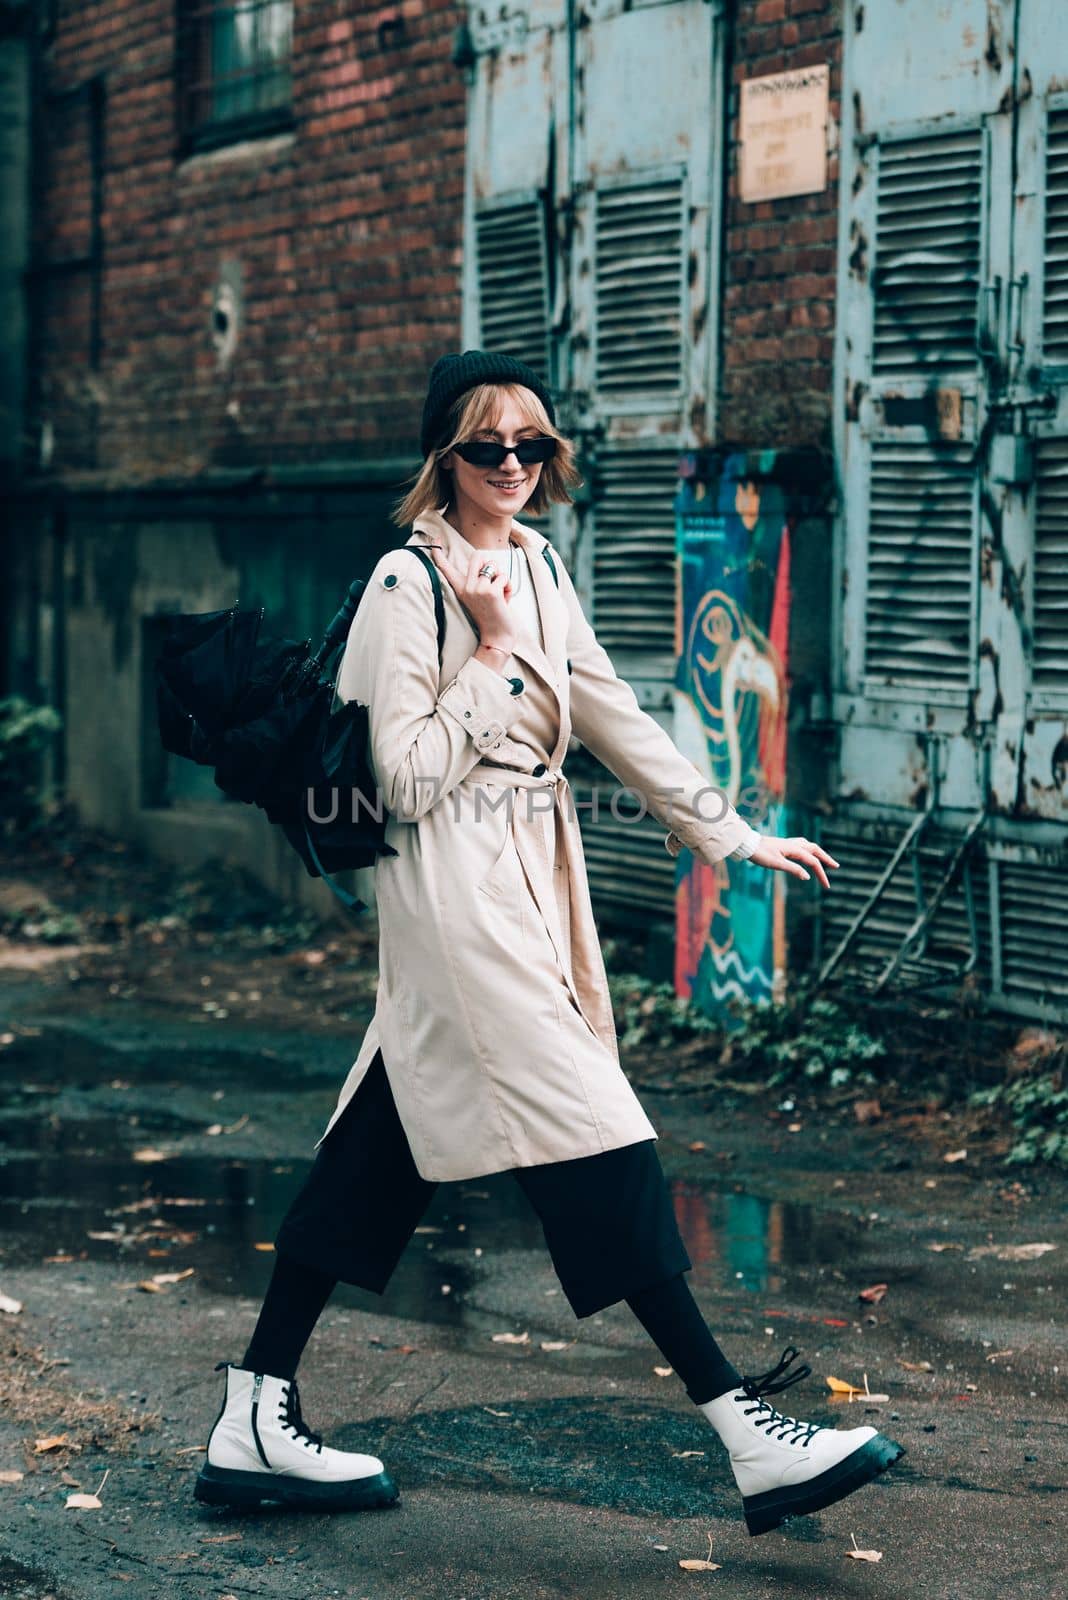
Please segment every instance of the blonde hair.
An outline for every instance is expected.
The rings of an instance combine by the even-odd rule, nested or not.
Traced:
[[[439,462],[454,446],[491,427],[506,396],[518,407],[525,425],[536,427],[544,434],[558,440],[555,457],[544,463],[534,490],[522,510],[534,516],[544,512],[551,503],[573,504],[569,491],[584,482],[576,466],[574,445],[550,422],[543,403],[533,391],[519,383],[481,383],[461,395],[449,410],[445,441],[428,455],[410,490],[394,507],[391,520],[402,528],[424,513],[447,505],[453,498],[452,470],[440,467]]]

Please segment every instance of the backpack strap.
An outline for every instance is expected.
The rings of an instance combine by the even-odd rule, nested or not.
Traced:
[[[400,548],[408,549],[419,558],[426,568],[429,574],[434,597],[435,614],[437,627],[439,665],[442,658],[445,629],[445,620],[443,594],[439,572],[432,558],[421,547],[414,545],[406,545]]]
[[[559,575],[549,545],[547,544],[543,546],[542,553],[548,565],[553,577],[555,585],[559,588]]]

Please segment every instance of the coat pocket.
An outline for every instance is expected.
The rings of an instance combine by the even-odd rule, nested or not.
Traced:
[[[512,831],[511,812],[502,810],[496,818],[503,835],[492,864],[475,885],[478,892],[497,898],[515,893],[522,875],[522,870]]]

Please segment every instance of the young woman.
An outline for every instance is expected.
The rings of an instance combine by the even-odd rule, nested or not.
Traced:
[[[381,949],[376,1011],[302,1186],[277,1233],[273,1278],[241,1364],[226,1363],[226,1390],[195,1493],[210,1503],[381,1506],[398,1494],[378,1457],[329,1449],[301,1418],[295,1371],[307,1338],[338,1279],[381,1293],[439,1183],[510,1171],[537,1212],[559,1280],[578,1318],[625,1299],[727,1448],[751,1534],[835,1502],[892,1464],[902,1449],[867,1426],[839,1432],[785,1417],[767,1399],[810,1373],[791,1348],[768,1374],[743,1378],[708,1331],[683,1275],[690,1267],[654,1144],[656,1134],[619,1064],[608,986],[589,897],[578,818],[561,764],[573,734],[665,824],[671,854],[686,846],[710,864],[729,857],[827,884],[833,857],[809,839],[761,837],[705,781],[619,677],[585,617],[565,565],[540,534],[514,519],[524,507],[537,515],[581,481],[548,392],[530,367],[504,354],[473,350],[441,357],[431,372],[420,437],[426,463],[395,517],[435,564],[446,625],[441,660],[432,573],[404,546],[379,560],[355,617],[338,674],[337,694],[369,705],[371,759],[389,817],[386,838],[397,854],[379,857],[374,871]]]

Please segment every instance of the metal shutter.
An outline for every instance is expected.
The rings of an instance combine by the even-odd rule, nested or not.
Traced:
[[[1068,108],[1050,114],[1047,126],[1044,261],[1043,351],[1045,363],[1068,364]]]
[[[865,646],[865,672],[884,681],[924,688],[933,683],[966,688],[971,670],[971,601],[975,508],[975,473],[970,446],[912,442],[876,437],[871,445]]]
[[[1036,490],[1033,655],[1033,684],[1038,688],[1068,692],[1068,438],[1049,437],[1039,442],[1036,454]]]
[[[548,268],[543,208],[537,196],[497,202],[475,214],[481,348],[504,352],[529,364],[545,383],[550,381]]]
[[[596,383],[610,410],[612,399],[638,395],[679,396],[682,382],[686,243],[682,175],[597,190],[595,201],[595,297]]]
[[[600,641],[608,651],[661,657],[664,673],[674,670],[675,558],[674,502],[677,490],[678,452],[646,448],[599,449],[596,459],[597,498],[594,515],[593,578],[593,623]]]
[[[1068,1015],[1068,964],[1065,959],[1065,928],[1068,923],[1068,873],[1030,862],[1003,859],[996,862],[1001,934],[1001,988],[1007,996],[1027,1000],[1041,1007],[1054,1007],[1063,1015]]]
[[[902,377],[976,369],[975,345],[980,263],[982,148],[978,128],[891,143],[879,148],[874,286],[875,310],[873,369],[876,377]]]

